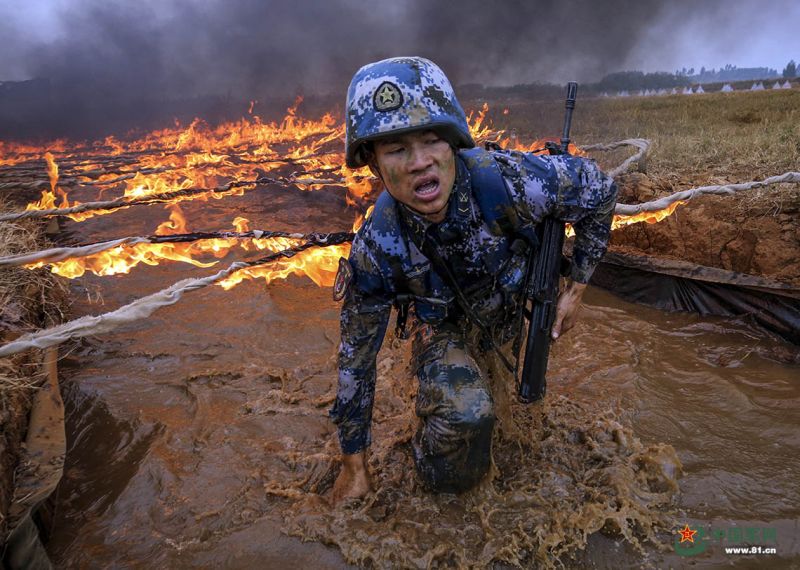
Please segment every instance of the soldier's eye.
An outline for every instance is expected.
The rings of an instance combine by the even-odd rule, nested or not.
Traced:
[[[387,154],[397,155],[402,153],[405,150],[404,147],[391,147],[387,150]]]

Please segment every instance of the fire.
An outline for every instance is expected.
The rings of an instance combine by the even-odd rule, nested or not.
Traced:
[[[185,233],[189,233],[185,217],[178,204],[168,205],[170,212],[169,220],[160,224],[157,228],[155,232],[156,235],[172,235]]]
[[[104,276],[129,273],[133,268],[143,263],[147,265],[157,265],[163,261],[176,261],[204,268],[215,266],[219,261],[199,261],[196,257],[210,255],[217,259],[223,258],[234,248],[238,246],[247,251],[256,251],[260,250],[279,251],[299,244],[300,240],[288,238],[274,238],[245,240],[234,238],[213,238],[184,243],[142,243],[129,246],[123,246],[81,258],[74,258],[51,264],[50,269],[55,274],[69,278],[82,277],[87,271],[99,276]],[[169,219],[158,226],[156,235],[170,235],[186,233],[190,231],[182,211],[175,205],[171,205]],[[247,231],[249,224],[246,218],[237,217],[233,224],[235,231]],[[42,262],[25,266],[32,269],[46,265]]]
[[[678,207],[686,203],[686,201],[678,200],[667,207],[663,209],[652,212],[644,212],[630,216],[615,216],[612,225],[612,231],[628,225],[643,222],[650,224],[657,223],[672,215]]]
[[[361,214],[357,214],[356,220],[354,222],[352,229],[354,233],[358,231],[366,220],[370,217],[374,209],[374,205],[371,205],[363,216]]]
[[[679,206],[688,202],[679,200],[672,203],[665,208],[657,211],[645,212],[629,216],[618,215],[614,215],[612,222],[611,230],[613,231],[626,226],[642,222],[650,224],[654,224],[663,220],[672,215]],[[575,234],[574,230],[570,224],[566,224],[566,229],[565,233],[566,237],[573,237]]]
[[[83,162],[71,166],[70,174],[87,186],[100,182],[110,191],[121,187],[123,197],[137,198],[189,188],[213,188],[231,180],[254,179],[254,166],[267,173],[285,166],[282,156],[302,160],[308,155],[320,153],[333,141],[339,142],[344,131],[330,113],[318,119],[305,119],[296,113],[303,98],[298,98],[280,122],[267,123],[251,113],[256,102],[251,103],[250,117],[212,127],[200,119],[193,120],[188,126],[154,131],[138,139],[123,142],[111,136],[90,147],[81,149],[62,145],[63,159],[83,158]],[[56,207],[56,192],[52,189],[37,202],[28,205],[27,209],[48,209]],[[337,171],[342,162],[340,153],[328,159]],[[207,199],[209,194],[194,194],[174,200]],[[59,208],[77,205],[62,194]],[[77,222],[100,212],[89,212],[72,216]],[[93,157],[102,158],[108,166],[92,161]],[[215,198],[224,197],[222,193],[212,193]],[[1,164],[13,164],[12,160],[4,160]],[[274,150],[273,145],[281,148],[280,152]],[[244,189],[240,188],[235,191],[240,194]]]
[[[350,244],[343,244],[334,246],[305,250],[290,258],[281,259],[268,265],[243,269],[236,272],[226,279],[219,282],[220,286],[227,290],[247,279],[265,278],[267,284],[276,279],[285,279],[292,275],[307,276],[319,287],[332,287],[338,268],[339,258],[349,256]]]
[[[75,145],[62,140],[49,144],[46,152],[37,147],[0,142],[0,166],[31,162],[44,154],[49,185],[39,201],[28,205],[27,209],[65,208],[81,203],[67,198],[67,179],[73,184],[71,192],[77,192],[76,182],[84,186],[83,192],[100,189],[102,199],[147,197],[186,189],[217,188],[233,180],[254,180],[257,176],[309,178],[329,181],[299,186],[303,190],[316,190],[327,184],[346,187],[346,202],[360,211],[372,200],[377,181],[366,168],[352,170],[344,166],[343,148],[344,125],[329,113],[313,120],[298,113],[303,97],[298,97],[280,121],[267,122],[254,113],[258,100],[251,101],[245,118],[213,126],[198,118],[189,124],[153,131],[135,139],[123,140],[111,136],[91,144]],[[237,247],[247,252],[277,251],[298,245],[300,240],[287,238],[253,239],[207,239],[184,243],[152,243],[124,246],[87,257],[70,259],[50,265],[51,272],[74,279],[88,272],[98,275],[126,274],[141,264],[154,265],[167,261],[176,261],[204,268],[212,267]],[[332,284],[340,257],[349,254],[349,244],[325,248],[310,249],[268,265],[241,270],[220,284],[227,289],[247,279],[263,278],[268,282],[294,275],[307,275],[320,287]],[[508,132],[494,128],[489,117],[489,106],[485,102],[479,109],[468,114],[469,131],[478,144],[489,139],[508,149],[542,152],[548,138],[522,143],[514,130]],[[157,236],[190,233],[189,224],[178,204],[182,200],[203,200],[241,194],[251,187],[236,187],[226,192],[208,192],[180,196],[165,204],[170,216],[155,229]],[[671,215],[680,202],[660,212],[614,219],[614,228],[643,221],[653,223]],[[114,211],[90,211],[69,216],[77,221]],[[236,231],[243,232],[249,229],[248,219],[237,217],[232,223]],[[371,205],[363,217],[359,214],[354,221],[353,231],[357,231],[372,212]],[[570,153],[586,154],[571,143]]]
[[[48,175],[50,186],[50,191],[44,190],[38,202],[27,205],[26,210],[60,208],[65,208],[70,206],[66,193],[62,189],[57,186],[59,178],[59,168],[54,158],[52,153],[48,151],[44,156],[46,163],[46,170]],[[61,198],[61,204],[56,207],[56,197],[57,193]]]
[[[51,152],[45,153],[45,158],[47,165],[47,171],[49,179],[52,192],[55,192],[56,186],[58,179],[58,166],[55,161]]]
[[[299,96],[281,121],[268,123],[252,113],[257,101],[252,101],[246,118],[212,127],[200,119],[195,119],[186,127],[157,130],[133,141],[122,141],[111,136],[85,149],[70,148],[65,142],[57,147],[63,154],[62,159],[82,157],[84,162],[71,166],[70,176],[75,176],[85,185],[101,182],[109,192],[121,186],[123,197],[138,198],[190,188],[212,188],[223,184],[227,181],[253,178],[253,164],[268,174],[285,166],[285,159],[293,160],[300,169],[297,176],[302,178],[302,170],[325,173],[324,178],[342,179],[347,189],[347,201],[352,205],[361,203],[373,191],[372,178],[366,169],[354,170],[344,167],[340,144],[345,128],[329,113],[316,120],[300,117],[297,110],[303,99]],[[470,131],[477,140],[495,137],[502,132],[495,132],[487,120],[488,104],[484,104],[478,112],[469,114]],[[28,209],[64,208],[77,205],[81,202],[67,200],[66,193],[60,192],[61,202],[57,204],[56,190],[51,188],[39,201],[28,205]],[[122,167],[105,169],[93,157],[119,157]],[[221,192],[180,196],[176,201],[225,197]],[[94,211],[69,216],[74,220],[81,221],[106,212]],[[322,186],[317,184],[303,189],[315,190]],[[133,155],[137,159],[131,163],[126,158]],[[238,188],[234,193],[241,194],[246,189]],[[335,143],[336,150],[329,149]]]
[[[467,120],[470,132],[475,141],[488,139],[493,132],[490,124],[484,125],[489,108],[488,104],[485,101],[480,111],[476,115],[471,111],[467,117]]]

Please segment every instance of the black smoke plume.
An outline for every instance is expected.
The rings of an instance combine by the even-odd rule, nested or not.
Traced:
[[[173,117],[186,121],[199,114],[211,120],[242,114],[251,99],[262,101],[257,110],[266,115],[281,112],[294,95],[301,93],[331,108],[341,107],[348,82],[357,68],[368,62],[395,55],[422,55],[440,63],[454,84],[513,84],[567,80],[597,80],[607,72],[617,70],[637,43],[641,31],[657,18],[664,4],[653,0],[631,2],[624,0],[596,1],[372,0],[291,0],[137,1],[77,0],[54,4],[48,20],[57,24],[54,33],[8,17],[0,27],[8,57],[5,71],[35,82],[0,84],[0,137],[72,135],[87,136],[158,126]]]

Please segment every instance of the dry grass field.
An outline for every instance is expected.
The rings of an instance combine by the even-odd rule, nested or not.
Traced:
[[[731,182],[748,180],[800,169],[800,88],[788,90],[745,91],[696,95],[580,99],[580,92],[573,122],[572,137],[579,145],[630,138],[647,138],[654,142],[648,162],[648,170],[651,175],[660,176],[679,174],[689,178],[719,177]],[[523,138],[559,134],[563,115],[563,103],[559,101],[537,102],[510,100],[490,104],[494,123],[500,127],[516,127]],[[501,113],[504,107],[510,110],[506,116]]]

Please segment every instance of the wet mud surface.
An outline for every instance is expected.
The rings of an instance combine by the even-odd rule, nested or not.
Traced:
[[[469,494],[432,496],[415,479],[408,442],[415,426],[413,407],[415,383],[406,366],[410,347],[389,337],[379,358],[374,437],[370,460],[376,490],[367,499],[333,511],[326,501],[338,468],[338,446],[327,413],[335,393],[338,310],[329,290],[297,276],[283,282],[247,281],[228,291],[215,286],[191,293],[184,300],[118,332],[61,349],[69,446],[64,480],[57,492],[49,550],[58,567],[86,568],[310,566],[337,569],[351,564],[382,567],[558,565],[601,568],[682,566],[687,561],[672,551],[676,528],[685,525],[776,528],[778,556],[769,556],[769,567],[790,568],[800,560],[800,429],[800,393],[796,349],[741,321],[666,313],[622,301],[601,290],[589,289],[580,322],[552,351],[547,400],[539,406],[502,405],[508,384],[496,378],[494,390],[503,415],[495,442],[493,477]],[[218,201],[182,205],[191,230],[225,229],[238,214],[250,218],[252,228],[326,231],[350,228],[354,215],[332,191],[323,195],[268,189]],[[189,276],[207,275],[216,270],[174,263],[135,268],[130,275],[74,280],[74,316],[103,313]],[[169,215],[161,208],[149,206],[64,226],[81,242],[150,232]],[[700,567],[750,567],[755,558],[726,556],[717,542],[692,560]],[[231,252],[221,266],[245,254]]]

